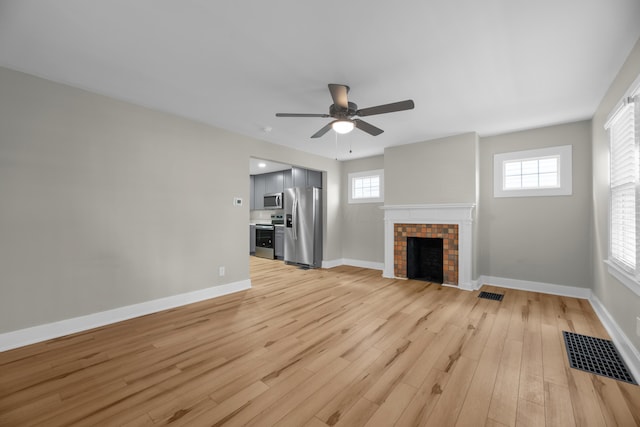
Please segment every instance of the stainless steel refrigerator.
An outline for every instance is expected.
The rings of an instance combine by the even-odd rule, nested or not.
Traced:
[[[284,238],[284,259],[286,263],[300,265],[304,267],[317,268],[321,267],[322,257],[322,210],[321,189],[314,187],[304,188],[297,187],[285,189],[284,196],[285,229]]]

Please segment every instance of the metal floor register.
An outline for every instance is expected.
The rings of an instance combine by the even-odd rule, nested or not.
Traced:
[[[638,385],[614,345],[612,341],[583,335],[565,331],[563,331],[564,338],[568,357],[570,365],[573,368],[621,381]]]
[[[477,296],[480,298],[498,301],[502,301],[504,294],[500,294],[496,293],[481,291],[479,295]]]

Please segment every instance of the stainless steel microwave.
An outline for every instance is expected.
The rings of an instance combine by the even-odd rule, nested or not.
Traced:
[[[264,195],[264,209],[283,209],[283,193],[271,193]]]

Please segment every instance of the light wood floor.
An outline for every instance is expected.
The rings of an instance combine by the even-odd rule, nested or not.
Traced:
[[[379,271],[349,267],[304,271],[278,262],[251,257],[253,289],[0,354],[0,426],[57,425],[196,425],[366,426],[629,426],[640,425],[640,388],[568,368],[561,330],[609,338],[587,301],[577,299],[487,287],[482,289],[506,294],[502,302],[478,299],[477,292],[468,292],[423,282],[382,279]]]

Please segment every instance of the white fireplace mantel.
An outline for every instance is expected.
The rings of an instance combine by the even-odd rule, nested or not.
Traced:
[[[394,269],[394,227],[395,223],[416,224],[458,224],[458,288],[468,290],[474,290],[472,279],[473,249],[473,228],[475,204],[458,203],[456,204],[392,205],[386,205],[381,207],[384,211],[385,230],[384,241],[384,264],[383,277],[395,278]]]

